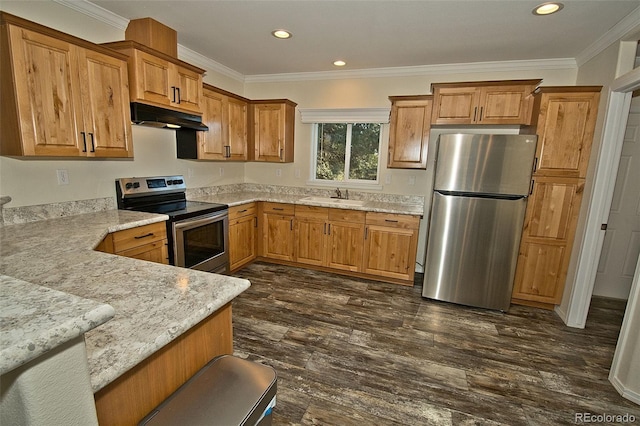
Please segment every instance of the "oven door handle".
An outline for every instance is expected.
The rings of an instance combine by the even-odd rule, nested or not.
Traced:
[[[174,226],[176,230],[185,228],[189,228],[196,227],[222,220],[227,217],[227,212],[224,213],[208,216],[198,219],[199,218],[190,219],[186,219],[182,221],[175,222]]]

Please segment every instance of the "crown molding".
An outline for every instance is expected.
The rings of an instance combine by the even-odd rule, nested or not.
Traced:
[[[55,2],[69,8],[119,29],[124,31],[129,23],[129,19],[124,18],[99,6],[98,6],[85,0],[52,0]]]
[[[123,31],[128,27],[129,20],[92,3],[86,0],[52,0],[55,2]],[[244,75],[241,74],[186,47],[178,44],[179,59],[210,71],[214,71],[244,83]]]
[[[417,66],[368,69],[294,73],[251,75],[245,76],[245,83],[280,82],[315,80],[325,80],[359,78],[373,78],[419,76],[438,74],[459,74],[481,72],[538,71],[544,69],[576,69],[577,65],[575,60],[571,58],[561,58],[557,59],[526,60],[516,61],[501,61]]]
[[[245,82],[245,76],[242,74],[201,54],[190,49],[182,45],[178,44],[178,54],[181,60],[205,69],[209,71],[213,71],[221,74],[243,83]]]
[[[624,18],[592,44],[576,56],[576,62],[578,66],[581,66],[596,56],[614,43],[621,39],[632,32],[640,30],[640,5]]]

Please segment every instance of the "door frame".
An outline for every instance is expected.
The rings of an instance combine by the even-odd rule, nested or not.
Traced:
[[[604,240],[605,230],[601,230],[601,225],[607,223],[612,201],[623,142],[633,91],[640,88],[640,68],[637,68],[611,82],[608,105],[597,163],[593,190],[588,209],[583,241],[579,251],[576,274],[565,317],[565,323],[571,327],[581,328],[585,326],[596,277],[597,270]],[[636,268],[635,275],[640,273]],[[628,303],[633,302],[630,298]]]

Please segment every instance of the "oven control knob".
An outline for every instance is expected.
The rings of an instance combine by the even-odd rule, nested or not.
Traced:
[[[140,183],[138,182],[134,182],[133,185],[134,188],[138,188],[140,187]]]
[[[130,182],[125,184],[125,189],[131,189],[133,186],[134,185]]]
[[[174,180],[174,184],[183,184],[183,180],[181,179],[177,180]]]
[[[166,181],[167,185],[172,185],[173,183],[173,181],[172,180],[168,180]]]

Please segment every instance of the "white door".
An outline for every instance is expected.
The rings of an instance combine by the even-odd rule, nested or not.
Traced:
[[[634,97],[632,103],[624,139],[623,146],[608,223],[595,282],[593,294],[596,295],[624,299],[628,298],[640,249],[640,97]]]

